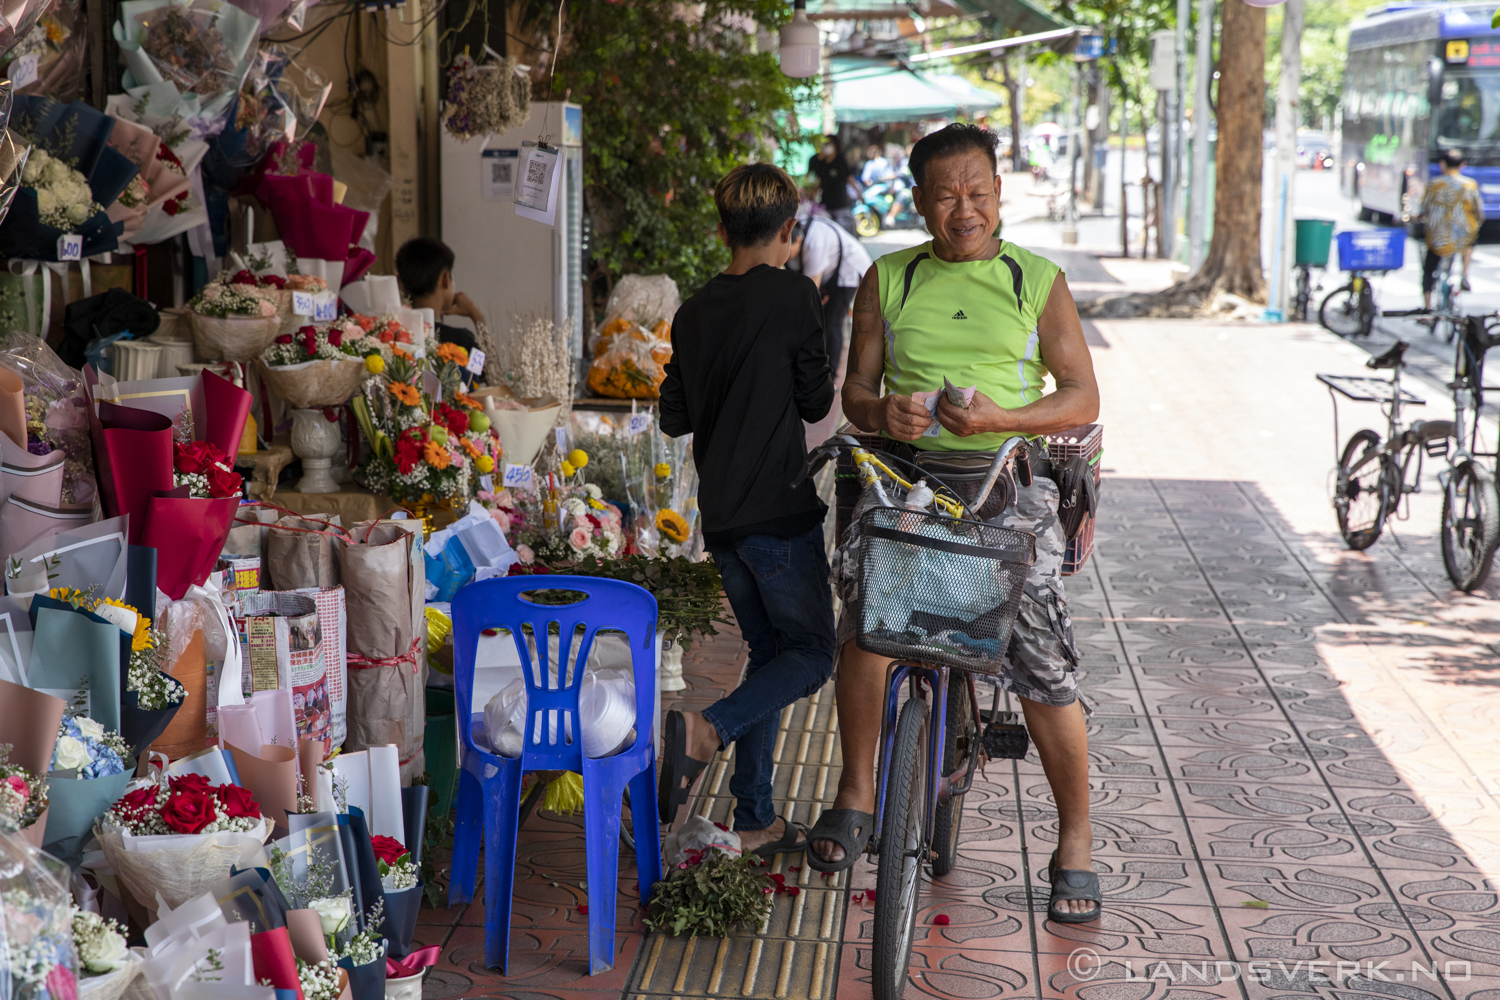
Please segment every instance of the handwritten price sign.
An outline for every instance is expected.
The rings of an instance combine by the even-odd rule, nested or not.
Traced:
[[[504,468],[503,481],[504,488],[513,489],[531,490],[533,486],[534,474],[533,468],[528,465],[520,465],[507,463]]]

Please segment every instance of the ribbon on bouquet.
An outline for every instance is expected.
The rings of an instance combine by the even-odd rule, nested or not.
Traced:
[[[190,586],[182,599],[202,601],[217,619],[225,639],[225,652],[221,676],[218,686],[218,705],[241,705],[245,703],[242,691],[242,657],[237,631],[222,598],[222,588],[218,574],[210,574],[204,584]]]
[[[45,337],[50,326],[51,306],[51,278],[49,272],[57,274],[60,285],[63,307],[68,304],[68,282],[69,262],[16,259],[9,262],[10,272],[24,279],[23,288],[27,313],[28,332]],[[83,299],[92,296],[91,266],[87,257],[79,261],[83,287]],[[37,315],[31,278],[39,273],[42,277],[41,327],[37,326]]]
[[[423,970],[437,963],[441,955],[441,945],[430,945],[416,951],[402,959],[386,958],[386,979],[405,978],[421,974]]]

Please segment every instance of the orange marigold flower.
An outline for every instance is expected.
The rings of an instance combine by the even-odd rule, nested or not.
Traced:
[[[481,450],[468,439],[464,437],[461,441],[461,446],[466,453],[472,458],[477,458],[482,454]]]
[[[420,397],[414,386],[403,382],[391,382],[388,388],[393,397],[406,406],[414,406],[420,404]]]
[[[460,391],[454,393],[454,398],[457,403],[465,407],[472,409],[482,409],[482,405],[479,401],[468,395]]]
[[[468,351],[459,345],[450,343],[442,343],[436,349],[435,354],[439,359],[462,366],[468,364]]]
[[[446,447],[430,440],[424,446],[423,455],[424,459],[428,464],[437,469],[446,469],[450,464],[450,457]]]
[[[406,361],[412,361],[414,356],[398,347],[392,347],[392,352],[394,356]]]

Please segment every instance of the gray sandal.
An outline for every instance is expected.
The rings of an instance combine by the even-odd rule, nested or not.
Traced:
[[[1048,918],[1061,923],[1085,923],[1097,920],[1102,912],[1102,894],[1097,875],[1094,871],[1062,869],[1057,867],[1057,850],[1053,851],[1047,870],[1051,890],[1048,905]],[[1058,910],[1056,905],[1063,900],[1080,900],[1093,902],[1095,906],[1091,912],[1076,913]]]
[[[837,873],[852,867],[858,858],[865,850],[874,826],[872,813],[848,809],[827,809],[822,812],[807,836],[806,860],[813,869],[821,873]],[[829,861],[821,857],[812,847],[813,841],[828,840],[838,843],[845,853],[839,861]]]

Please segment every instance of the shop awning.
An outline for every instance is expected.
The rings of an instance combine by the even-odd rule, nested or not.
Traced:
[[[1060,19],[1034,0],[953,0],[956,6],[970,14],[989,14],[999,26],[1007,30],[996,37],[1013,32],[1019,34],[1030,34],[1060,29],[1070,26],[1068,22]]]
[[[862,125],[954,116],[960,113],[975,114],[990,111],[1002,102],[1001,95],[977,88],[961,77],[943,74],[928,74],[904,69],[888,60],[850,59],[833,59],[832,72],[832,100],[836,121]]]

